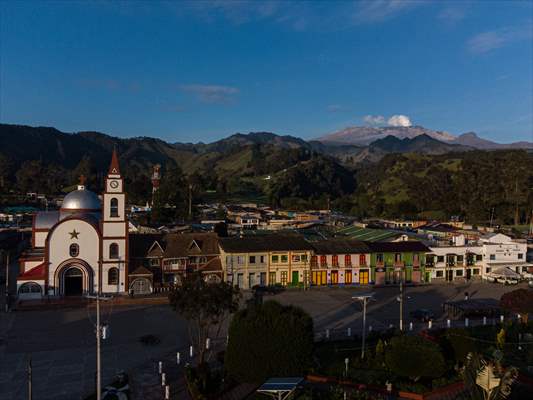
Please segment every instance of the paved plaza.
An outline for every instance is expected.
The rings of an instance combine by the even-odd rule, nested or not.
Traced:
[[[33,396],[35,400],[58,399],[81,400],[94,390],[95,362],[94,308],[81,307],[65,309],[49,309],[0,313],[0,400],[15,400],[27,398],[27,360],[31,355],[33,367]],[[102,352],[103,382],[109,382],[117,372],[124,370],[132,372],[151,363],[189,345],[185,321],[179,319],[168,305],[124,305],[111,307],[107,303],[103,308],[103,320],[108,322],[111,330],[111,337],[103,342]],[[336,288],[322,287],[306,291],[288,290],[273,296],[265,296],[265,300],[272,299],[301,307],[314,317],[316,334],[320,334],[326,330],[344,332],[350,326],[354,335],[359,333],[361,325],[361,305],[351,299],[356,294],[372,292],[375,300],[369,303],[367,311],[368,324],[378,329],[386,328],[391,324],[398,326],[399,316],[398,287],[374,288]],[[434,312],[438,320],[442,313],[442,302],[463,299],[466,290],[472,298],[499,298],[503,293],[518,288],[488,283],[444,284],[404,288],[405,325],[409,323],[409,312],[417,308],[427,308]],[[145,334],[153,334],[162,341],[157,346],[143,346],[138,339]]]
[[[399,303],[397,299],[399,292],[399,286],[394,287],[360,288],[327,287],[315,288],[307,292],[299,291],[285,291],[274,296],[266,296],[264,300],[273,299],[285,304],[291,304],[301,307],[313,317],[314,321],[315,335],[320,336],[327,328],[331,331],[346,331],[349,326],[354,334],[359,334],[361,328],[362,306],[360,302],[352,300],[352,296],[363,293],[373,293],[373,299],[367,304],[367,325],[379,330],[387,328],[391,325],[399,327]],[[435,323],[444,324],[442,304],[447,301],[463,300],[465,291],[469,293],[470,298],[490,298],[499,299],[503,293],[522,287],[527,287],[527,283],[522,283],[518,286],[507,286],[484,282],[471,283],[437,284],[424,286],[404,287],[404,323],[406,327],[412,320],[409,316],[410,312],[420,308],[431,310],[435,315]],[[415,326],[420,328],[422,324],[413,321]]]
[[[27,360],[31,355],[33,368],[33,400],[48,399],[81,399],[94,391],[96,357],[94,327],[94,309],[83,308],[13,312],[8,314],[2,313],[0,334],[3,339],[3,344],[0,348],[0,400],[15,400],[27,398]],[[185,323],[179,320],[167,304],[159,306],[121,306],[110,310],[108,306],[103,307],[104,321],[108,321],[111,331],[111,338],[102,342],[102,375],[103,383],[110,382],[117,372],[130,370],[150,360],[156,360],[164,355],[186,346],[188,342]],[[162,342],[155,346],[144,346],[139,341],[139,337],[148,334],[155,334]]]

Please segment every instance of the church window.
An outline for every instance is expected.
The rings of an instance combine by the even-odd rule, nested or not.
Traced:
[[[18,289],[19,294],[26,293],[41,293],[41,286],[34,282],[27,282],[20,286],[19,291]]]
[[[116,198],[112,198],[110,201],[110,217],[117,217],[119,216],[118,207],[118,199]]]
[[[70,257],[77,257],[79,254],[79,245],[75,243],[74,243],[70,245],[69,250]]]
[[[112,259],[117,259],[119,256],[119,248],[117,243],[112,243],[109,247],[109,258]]]
[[[108,272],[108,284],[110,285],[114,285],[118,284],[119,274],[118,268],[114,267],[112,268],[110,268]]]

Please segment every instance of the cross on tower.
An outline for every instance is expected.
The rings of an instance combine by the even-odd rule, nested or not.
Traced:
[[[82,174],[83,175],[80,175],[79,179],[80,185],[84,186],[86,181],[86,177]]]

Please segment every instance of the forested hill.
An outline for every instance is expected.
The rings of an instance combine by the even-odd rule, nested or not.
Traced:
[[[443,218],[453,215],[465,216],[470,222],[488,220],[493,209],[498,222],[525,221],[533,202],[533,155],[522,150],[481,151],[465,145],[444,143],[424,135],[403,139],[389,137],[374,142],[367,146],[327,144],[267,133],[237,134],[210,144],[173,144],[157,139],[145,137],[122,139],[95,132],[64,133],[55,129],[0,124],[0,193],[35,191],[50,194],[58,194],[70,190],[81,174],[89,177],[89,186],[99,192],[114,146],[118,149],[122,171],[125,176],[130,202],[144,204],[151,196],[150,174],[153,164],[163,165],[162,200],[177,204],[184,201],[185,186],[192,185],[195,201],[247,199],[293,208],[326,207],[329,202],[335,208],[357,216],[414,217],[423,216]]]
[[[53,128],[0,124],[0,187],[4,190],[13,190],[21,192],[36,191],[52,194],[64,192],[72,188],[82,173],[89,178],[89,186],[96,189],[102,187],[102,179],[108,167],[113,147],[117,148],[123,173],[126,177],[130,200],[142,204],[150,198],[151,188],[149,177],[155,164],[162,164],[164,177],[171,172],[173,176],[179,175],[193,184],[199,196],[203,192],[242,196],[255,195],[266,199],[270,194],[271,183],[280,183],[278,177],[284,175],[291,176],[297,170],[311,171],[314,165],[319,165],[333,176],[326,177],[330,183],[331,196],[354,192],[353,173],[323,151],[329,147],[318,143],[313,145],[298,138],[259,132],[246,135],[237,134],[210,144],[199,144],[168,143],[158,139],[143,137],[123,139],[96,132],[63,133]],[[312,188],[314,183],[300,179],[299,185]],[[358,148],[349,145],[347,149]],[[321,195],[324,189],[317,189]]]

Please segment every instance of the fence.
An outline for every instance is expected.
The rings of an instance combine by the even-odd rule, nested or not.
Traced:
[[[403,331],[407,333],[417,333],[428,330],[429,331],[433,330],[457,328],[465,328],[477,326],[495,326],[502,323],[520,320],[520,318],[511,318],[502,315],[492,318],[485,317],[477,319],[466,318],[462,320],[440,319],[435,321],[431,320],[426,322],[416,321],[403,321]],[[362,325],[356,325],[339,328],[328,328],[315,331],[315,341],[319,341],[332,340],[330,341],[351,339],[362,336]],[[399,329],[399,324],[386,324],[375,320],[371,323],[367,323],[366,336],[373,332],[383,332],[392,329]]]

